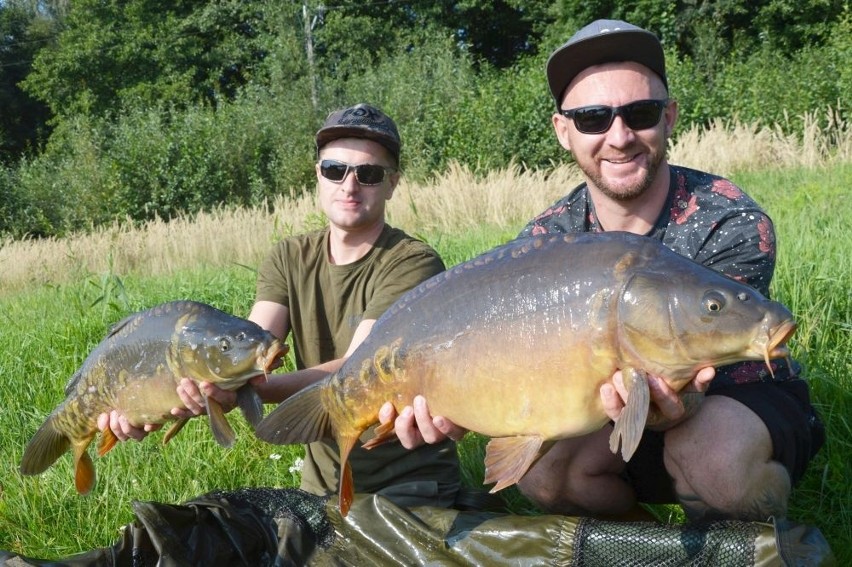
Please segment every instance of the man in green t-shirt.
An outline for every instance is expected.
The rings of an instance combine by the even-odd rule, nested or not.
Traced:
[[[277,404],[304,387],[337,370],[363,340],[381,314],[405,292],[445,269],[442,260],[430,246],[385,223],[385,208],[399,181],[400,138],[395,123],[379,110],[364,103],[331,113],[316,136],[318,199],[329,225],[319,231],[291,237],[277,243],[258,270],[256,300],[248,318],[282,339],[292,332],[297,371],[253,382],[263,402]],[[411,452],[398,444],[388,443],[369,451],[358,448],[350,456],[357,492],[381,493],[403,506],[425,505],[452,506],[460,485],[456,445],[449,440]],[[331,441],[308,444],[302,474],[302,489],[320,495],[336,493],[338,485],[339,461],[337,448]],[[213,397],[225,407],[235,406],[236,393],[184,379],[177,390],[186,408],[175,408],[172,413],[183,418],[204,413],[204,396]],[[110,428],[120,440],[141,438],[158,426],[131,427],[124,416],[114,411],[99,417],[100,429]]]

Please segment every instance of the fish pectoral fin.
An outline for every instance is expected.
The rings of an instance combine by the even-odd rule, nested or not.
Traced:
[[[322,402],[322,393],[325,382],[321,381],[311,386],[306,387],[284,401],[262,420],[255,429],[255,433],[258,438],[269,443],[282,445],[286,444],[309,443],[326,439],[333,439],[333,433],[334,429],[331,417]]]
[[[97,453],[99,457],[103,456],[116,446],[118,439],[112,430],[108,426],[101,434],[97,449]]]
[[[88,446],[94,437],[94,433],[85,439],[75,442],[73,446],[75,467],[75,488],[79,494],[84,495],[89,493],[95,484],[95,472],[93,463],[87,451]]]
[[[186,424],[189,420],[189,418],[179,418],[171,425],[164,435],[162,441],[163,446],[173,439]]]
[[[237,404],[249,424],[254,428],[259,424],[263,417],[263,407],[262,402],[255,389],[251,384],[245,384],[237,390]]]
[[[625,462],[629,461],[639,445],[646,424],[650,403],[650,392],[646,375],[640,371],[632,368],[622,369],[624,384],[628,393],[628,399],[619,417],[615,420],[613,430],[610,437],[610,450],[617,454],[620,442],[622,457]]]
[[[25,475],[33,475],[42,473],[70,448],[70,441],[68,437],[55,429],[53,419],[48,419],[39,429],[30,441],[25,449],[20,466],[20,472]]]
[[[215,400],[206,396],[205,401],[211,430],[214,438],[222,447],[229,448],[233,446],[235,439],[235,434],[227,420],[222,406]]]
[[[339,437],[337,441],[340,451],[339,455],[341,467],[339,490],[339,507],[341,516],[346,517],[354,497],[354,483],[351,466],[348,460],[349,455],[359,438],[361,434],[354,434],[352,435]]]
[[[490,492],[494,493],[518,482],[539,456],[543,443],[543,437],[535,435],[497,438],[492,438],[486,446],[484,484],[496,483]]]
[[[369,450],[388,442],[393,441],[398,439],[395,430],[393,421],[388,423],[377,425],[374,430],[375,436],[367,441],[363,443],[362,447]]]

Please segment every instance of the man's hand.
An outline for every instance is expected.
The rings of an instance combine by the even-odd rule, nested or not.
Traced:
[[[700,370],[689,384],[679,392],[673,391],[661,377],[649,376],[648,381],[652,403],[648,417],[647,426],[653,429],[664,430],[673,426],[692,415],[697,411],[704,394],[715,375],[715,368],[708,367]],[[606,383],[601,386],[600,394],[604,409],[610,419],[614,420],[619,417],[628,397],[628,393],[625,388],[621,371],[617,371],[613,376],[612,383]]]
[[[138,428],[131,425],[125,415],[120,413],[116,409],[107,413],[103,413],[98,416],[97,423],[98,429],[102,431],[110,429],[119,441],[125,441],[129,439],[133,439],[140,441],[146,437],[149,432],[155,431],[161,428],[162,424],[145,424],[142,428]]]
[[[433,444],[438,443],[448,438],[459,441],[467,431],[441,416],[431,416],[425,397],[417,395],[413,401],[413,406],[407,406],[397,415],[395,408],[390,402],[385,403],[379,411],[379,419],[382,424],[393,422],[395,432],[402,445],[408,449],[413,449],[425,443]]]
[[[171,415],[177,418],[189,418],[207,413],[204,401],[204,394],[219,402],[227,412],[236,407],[236,392],[223,390],[208,382],[197,384],[191,379],[183,378],[177,388],[177,393],[186,407],[175,407],[170,410]],[[160,429],[163,424],[146,424],[141,427],[132,426],[125,415],[116,410],[99,414],[97,422],[98,429],[102,431],[110,429],[119,441],[126,441],[132,439],[139,441],[143,440],[149,433]]]
[[[219,402],[226,413],[236,407],[237,395],[235,391],[224,390],[208,382],[197,383],[191,379],[183,378],[178,385],[177,390],[178,395],[184,404],[184,408],[176,407],[171,410],[172,415],[179,418],[199,416],[206,413],[205,396]]]

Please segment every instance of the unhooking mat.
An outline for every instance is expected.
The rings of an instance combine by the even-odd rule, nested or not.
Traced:
[[[341,518],[334,499],[321,498],[296,489],[253,488],[229,492],[213,492],[178,506],[152,502],[133,502],[136,520],[124,527],[123,537],[111,547],[97,549],[64,559],[49,560],[28,558],[0,551],[0,564],[11,567],[34,566],[78,567],[265,566],[490,566],[511,565],[607,567],[628,566],[809,566],[835,565],[832,554],[819,529],[781,521],[764,523],[725,521],[688,525],[670,525],[647,522],[610,522],[584,518],[551,515],[529,516],[420,507],[407,510],[378,495],[358,495],[347,517]]]

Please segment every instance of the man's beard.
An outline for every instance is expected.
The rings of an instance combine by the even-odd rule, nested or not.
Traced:
[[[608,184],[604,178],[600,173],[600,170],[592,171],[592,167],[587,167],[578,162],[578,166],[595,187],[608,198],[620,202],[630,202],[635,200],[642,196],[649,188],[652,184],[667,153],[667,147],[664,147],[662,152],[653,152],[649,154],[649,163],[648,168],[645,174],[638,183],[632,185],[615,187]]]

